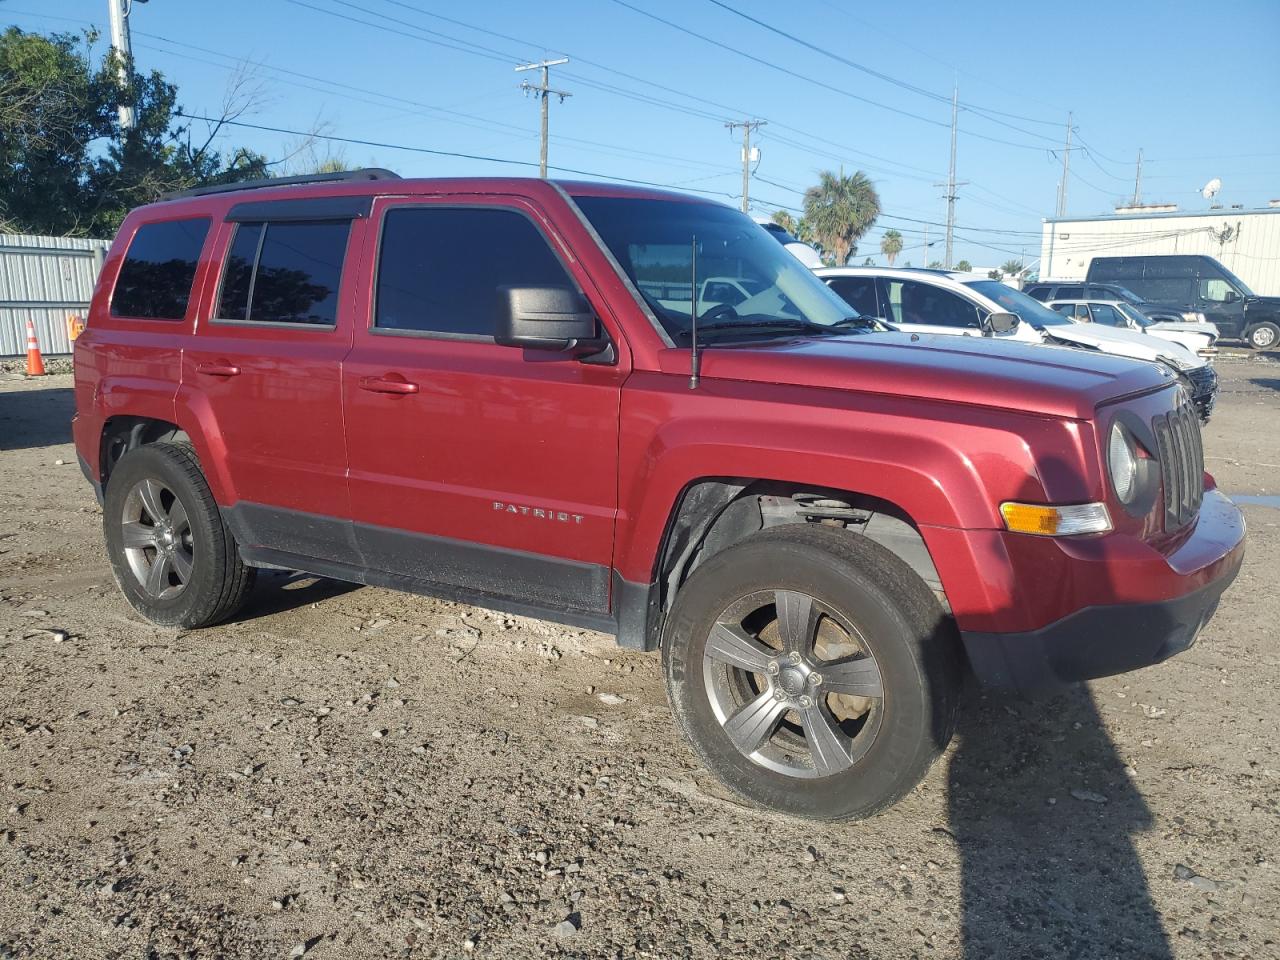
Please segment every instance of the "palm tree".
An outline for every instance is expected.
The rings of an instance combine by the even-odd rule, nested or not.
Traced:
[[[880,212],[879,196],[869,178],[859,170],[849,177],[822,170],[818,185],[808,189],[804,196],[804,218],[810,233],[830,258],[834,265],[843,266],[856,249],[857,241],[872,225]]]
[[[903,239],[901,233],[894,229],[888,229],[883,236],[880,245],[881,252],[887,259],[888,264],[891,268],[903,248]]]
[[[1019,260],[1011,260],[1004,263],[1000,269],[1003,275],[1017,277],[1021,275],[1024,269],[1024,264]]]
[[[799,223],[795,217],[787,211],[779,209],[774,211],[771,218],[773,222],[794,236],[798,236]]]
[[[972,264],[967,260],[960,260],[955,266],[954,270],[961,272],[970,272],[972,269]]]
[[[943,269],[943,264],[941,260],[935,260],[928,263],[928,268],[937,270],[938,269]]]

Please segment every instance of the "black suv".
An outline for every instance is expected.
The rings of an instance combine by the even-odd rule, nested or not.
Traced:
[[[1137,308],[1153,322],[1182,322],[1188,319],[1182,311],[1153,304],[1124,286],[1106,283],[1084,283],[1076,281],[1059,283],[1036,283],[1025,288],[1024,292],[1035,299],[1044,302],[1059,300],[1084,301],[1093,300],[1116,301],[1127,303]]]

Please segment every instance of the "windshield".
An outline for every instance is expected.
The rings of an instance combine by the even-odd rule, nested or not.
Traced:
[[[1073,324],[1071,319],[1039,302],[1026,294],[999,281],[988,280],[965,281],[965,285],[1000,305],[1004,310],[1014,313],[1023,321],[1038,329],[1042,329],[1047,326],[1060,326]]]
[[[717,204],[658,199],[580,196],[573,198],[673,341],[682,344],[689,343],[692,309],[693,241],[697,244],[698,315],[699,339],[781,336],[802,332],[808,334],[847,334],[875,328],[874,321],[864,320],[765,230],[742,213]],[[724,299],[701,298],[713,285]],[[735,283],[741,293],[728,297],[725,287]]]

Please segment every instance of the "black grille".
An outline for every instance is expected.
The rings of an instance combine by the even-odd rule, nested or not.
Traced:
[[[1202,421],[1207,422],[1215,404],[1218,391],[1218,378],[1213,366],[1207,365],[1187,371],[1185,375],[1192,386],[1192,400]]]
[[[1203,454],[1198,416],[1192,404],[1183,403],[1177,409],[1154,418],[1153,427],[1157,440],[1164,492],[1164,526],[1167,533],[1180,528],[1195,518],[1200,507],[1203,494]]]

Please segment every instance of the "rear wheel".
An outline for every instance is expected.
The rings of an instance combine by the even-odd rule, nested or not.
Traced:
[[[145,618],[162,625],[190,628],[208,626],[230,617],[242,604],[251,587],[254,571],[243,564],[230,531],[226,529],[193,450],[184,443],[158,443],[141,446],[124,454],[111,473],[104,497],[104,534],[115,577],[126,598]]]
[[[1275,349],[1280,341],[1280,326],[1270,322],[1265,322],[1252,327],[1247,334],[1247,342],[1253,349],[1264,350]]]
[[[948,742],[954,728],[961,673],[956,637],[931,591],[905,563],[875,543],[837,529],[814,525],[774,527],[712,557],[692,574],[679,592],[663,642],[668,692],[678,722],[709,769],[730,788],[758,804],[790,814],[819,819],[852,819],[872,815],[900,798],[918,782]]]

